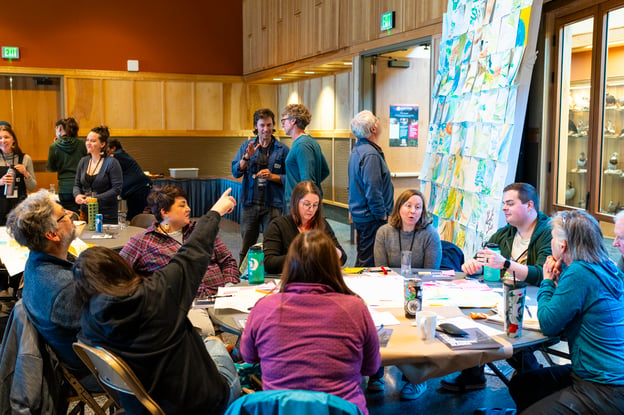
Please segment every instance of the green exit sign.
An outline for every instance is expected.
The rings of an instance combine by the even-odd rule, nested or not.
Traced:
[[[1,54],[3,59],[18,59],[20,58],[19,47],[2,46],[2,50]]]
[[[392,29],[395,27],[395,12],[393,11],[388,11],[390,12],[386,12],[381,15],[381,22],[380,27],[381,31],[384,31]]]

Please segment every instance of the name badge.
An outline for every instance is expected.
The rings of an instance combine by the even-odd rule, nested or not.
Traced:
[[[276,163],[274,165],[274,169],[281,169],[282,166],[280,165],[282,164]]]

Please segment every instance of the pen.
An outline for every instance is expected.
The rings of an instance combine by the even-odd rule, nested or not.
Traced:
[[[383,329],[384,325],[382,323],[379,328],[378,327],[377,332],[379,332]]]
[[[525,305],[526,310],[528,315],[529,315],[530,318],[533,318],[532,314],[528,306],[529,305]]]
[[[387,269],[385,267],[381,266],[381,269],[384,275],[387,275],[388,273]]]

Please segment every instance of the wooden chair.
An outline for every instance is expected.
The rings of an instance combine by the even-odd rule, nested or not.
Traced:
[[[134,216],[130,222],[130,225],[133,226],[144,228],[148,228],[156,220],[154,215],[149,213],[141,213],[135,216]]]
[[[165,415],[165,413],[159,405],[150,397],[140,381],[129,366],[119,357],[101,347],[91,347],[79,341],[73,344],[74,351],[97,378],[101,385],[107,390],[117,391],[129,394],[134,395],[145,408],[153,415]]]

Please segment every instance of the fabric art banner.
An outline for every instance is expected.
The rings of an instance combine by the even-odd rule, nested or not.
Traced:
[[[443,30],[440,42],[439,66],[432,91],[431,117],[428,130],[426,155],[421,168],[421,189],[427,198],[430,210],[443,240],[451,241],[463,249],[466,255],[472,256],[498,227],[502,193],[509,172],[510,152],[516,131],[515,121],[518,97],[518,76],[527,45],[533,0],[449,0],[446,14],[443,18]]]

